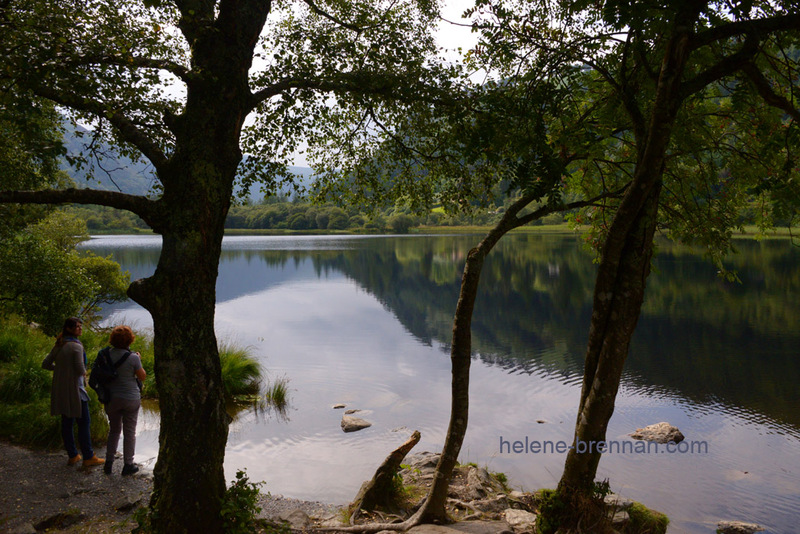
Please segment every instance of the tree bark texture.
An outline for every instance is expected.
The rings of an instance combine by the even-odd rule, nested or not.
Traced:
[[[162,250],[154,276],[131,284],[129,295],[152,314],[154,325],[155,371],[159,393],[161,418],[158,459],[154,472],[154,490],[150,503],[153,530],[160,533],[222,532],[223,526],[220,511],[226,487],[223,466],[230,416],[226,413],[214,321],[218,267],[225,220],[229,207],[236,170],[242,156],[239,144],[242,124],[253,103],[247,80],[254,46],[269,7],[246,1],[237,8],[223,9],[212,26],[194,25],[194,20],[182,20],[182,29],[193,46],[193,71],[201,73],[188,83],[186,106],[182,114],[170,117],[169,125],[176,139],[174,151],[158,171],[165,190],[158,202],[160,215],[154,227],[163,237]]]
[[[623,198],[606,237],[596,280],[581,396],[573,444],[566,458],[565,469],[558,486],[559,491],[591,494],[601,453],[590,444],[605,441],[608,423],[613,413],[615,401],[631,338],[639,318],[653,251],[653,237],[657,222],[658,207],[665,157],[675,119],[681,102],[681,80],[689,53],[689,35],[692,24],[684,19],[693,15],[689,13],[676,23],[674,34],[666,48],[649,122],[637,139],[639,147],[637,163],[631,185]]]

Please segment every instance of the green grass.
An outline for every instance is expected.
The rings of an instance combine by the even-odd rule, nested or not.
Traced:
[[[475,225],[453,226],[430,226],[422,225],[411,229],[411,233],[426,234],[485,234],[493,228],[493,225]],[[555,234],[572,235],[576,232],[568,223],[562,223],[558,224],[529,226],[531,225],[522,226],[508,233],[536,234],[551,233]]]
[[[266,389],[265,397],[267,404],[278,410],[285,410],[288,403],[288,379],[284,377],[281,377],[269,383]]]
[[[229,342],[222,342],[219,347],[220,362],[222,369],[222,379],[225,395],[230,399],[240,396],[248,396],[257,395],[260,391],[262,375],[262,369],[260,363],[252,356],[250,347],[241,347]]]
[[[12,319],[0,320],[0,437],[22,444],[57,448],[61,446],[60,417],[50,415],[50,389],[52,381],[52,373],[42,368],[41,363],[53,345],[54,339],[33,328]],[[237,398],[259,396],[263,369],[247,347],[240,347],[224,341],[220,346],[220,358],[222,367],[223,387],[229,401]],[[137,337],[131,349],[140,353],[143,366],[148,375],[143,388],[143,398],[157,398],[152,338],[137,332]],[[95,392],[89,388],[93,443],[102,443],[108,435],[108,424],[102,405],[97,401]],[[108,345],[108,331],[87,329],[81,337],[91,365],[100,349]],[[276,399],[282,395],[285,404],[287,395],[285,378],[274,392]]]
[[[42,368],[41,363],[45,355],[32,355],[28,353],[24,353],[5,365],[0,383],[0,401],[7,403],[20,403],[34,401],[44,397],[49,398],[49,393],[52,380],[52,373]]]
[[[48,389],[35,399],[19,403],[0,403],[0,436],[16,443],[54,448],[60,448],[62,444],[60,429],[61,421],[60,416],[50,416],[49,382]],[[107,419],[104,413],[102,405],[97,401],[94,392],[90,391],[90,399],[91,434],[93,444],[105,442],[109,429]]]
[[[764,239],[774,239],[778,238],[783,239],[792,237],[796,239],[796,238],[800,237],[800,227],[795,227],[791,228],[787,227],[779,227],[763,232],[755,225],[744,225],[743,232],[734,231],[733,236],[735,238]]]
[[[40,355],[40,362],[46,355],[52,347],[54,342],[54,338],[50,338],[44,334],[25,325],[9,319],[8,321],[0,325],[0,363],[13,361],[18,357],[24,355]]]

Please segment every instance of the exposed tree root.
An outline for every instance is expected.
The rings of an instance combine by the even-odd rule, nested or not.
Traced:
[[[376,533],[385,530],[391,530],[400,532],[404,532],[422,523],[421,518],[425,507],[421,508],[410,517],[404,521],[399,523],[373,523],[361,525],[354,525],[347,527],[321,527],[316,530],[345,532],[368,533]]]

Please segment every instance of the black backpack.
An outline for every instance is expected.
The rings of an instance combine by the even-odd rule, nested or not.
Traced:
[[[117,370],[120,365],[126,361],[132,351],[128,351],[115,363],[111,363],[110,352],[110,347],[106,347],[99,352],[97,358],[93,364],[88,384],[97,394],[98,400],[103,404],[107,404],[111,399],[111,391],[107,386],[117,378],[118,374]]]

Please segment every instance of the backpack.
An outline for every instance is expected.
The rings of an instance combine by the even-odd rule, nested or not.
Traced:
[[[116,363],[112,363],[110,357],[110,347],[106,347],[99,352],[97,358],[93,364],[88,384],[97,394],[98,400],[105,405],[111,400],[111,392],[108,386],[117,378],[118,374],[117,370],[119,366],[126,361],[132,351],[127,351]]]

